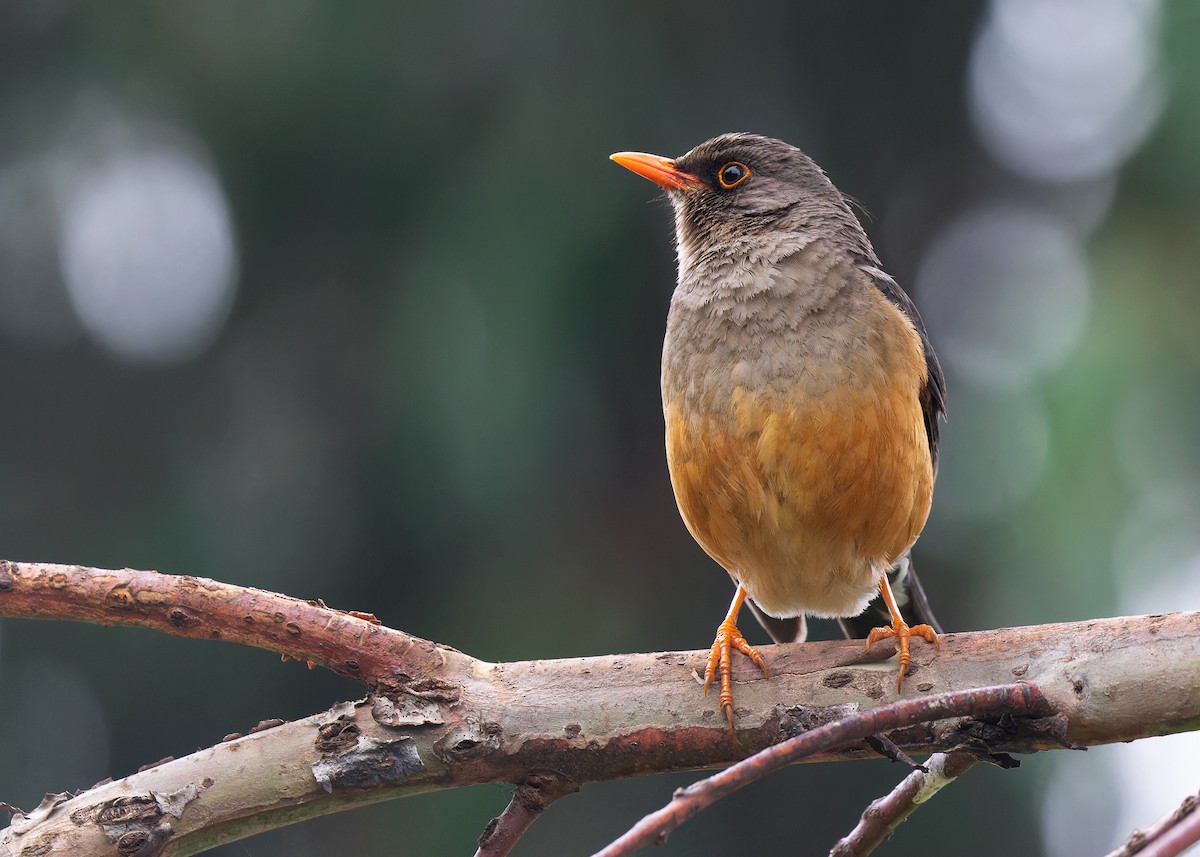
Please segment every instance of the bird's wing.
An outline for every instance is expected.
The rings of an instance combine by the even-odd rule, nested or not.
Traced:
[[[926,383],[919,394],[933,467],[936,474],[938,459],[939,433],[939,419],[945,415],[946,389],[944,376],[920,315],[914,303],[892,277],[873,264],[861,264],[860,268],[891,303],[901,310],[913,325],[921,338],[927,369]]]
[[[910,320],[920,337],[926,362],[927,379],[919,394],[933,470],[937,472],[939,445],[939,421],[945,415],[946,391],[944,375],[927,333],[922,319],[913,301],[894,279],[875,264],[864,261],[860,267],[878,289]],[[908,624],[928,624],[941,634],[942,629],[932,612],[907,551],[895,564],[889,574],[889,582]],[[866,637],[874,626],[891,624],[891,617],[881,599],[876,597],[862,615],[838,620],[848,638]]]

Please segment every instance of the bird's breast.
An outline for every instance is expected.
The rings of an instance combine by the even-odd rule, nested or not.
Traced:
[[[773,615],[848,615],[859,610],[874,587],[874,568],[889,564],[914,542],[926,520],[932,495],[933,474],[918,393],[926,372],[920,338],[905,317],[871,286],[841,288],[819,307],[797,316],[777,297],[752,311],[720,303],[675,305],[664,350],[663,391],[668,463],[679,509],[691,532],[710,555],[746,585],[757,602]]]

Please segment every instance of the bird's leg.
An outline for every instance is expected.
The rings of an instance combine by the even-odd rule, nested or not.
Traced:
[[[734,727],[731,681],[732,672],[731,661],[731,650],[736,649],[744,654],[761,669],[765,677],[769,677],[767,669],[759,652],[745,640],[737,626],[737,618],[747,594],[743,586],[739,583],[728,612],[723,622],[719,625],[715,640],[711,647],[704,677],[704,693],[706,693],[719,671],[721,686],[719,697],[720,705],[727,718],[731,731]]]
[[[904,620],[897,606],[888,581],[887,574],[882,574],[880,581],[880,588],[882,596],[892,618],[892,625],[873,628],[866,639],[868,652],[872,644],[886,638],[896,637],[900,667],[897,687],[901,690],[904,678],[908,671],[911,659],[909,648],[911,637],[916,636],[922,637],[936,647],[940,647],[938,636],[931,626],[924,624],[910,627]]]

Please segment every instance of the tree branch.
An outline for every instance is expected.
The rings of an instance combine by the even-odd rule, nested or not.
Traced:
[[[1152,843],[1147,845],[1140,853],[1144,857],[1178,857],[1191,849],[1200,839],[1200,814],[1192,812],[1165,831]]]
[[[381,690],[379,695],[230,741],[72,796],[59,796],[0,832],[0,855],[117,855],[122,841],[144,841],[149,849],[138,854],[190,854],[264,830],[373,801],[474,783],[528,784],[547,772],[566,785],[666,771],[724,766],[793,735],[856,712],[898,701],[887,645],[866,654],[860,640],[762,647],[773,677],[768,681],[744,663],[735,665],[737,734],[731,735],[715,702],[700,695],[698,678],[707,650],[492,664],[317,604],[187,577],[19,563],[0,563],[0,616],[63,618],[159,628],[170,633],[240,641],[325,664]],[[1177,677],[1200,674],[1200,613],[1181,613],[942,636],[942,649],[917,648],[903,697],[1012,682],[1014,678],[1038,684],[1057,714],[1044,720],[946,721],[897,729],[889,738],[910,755],[965,747],[983,752],[1017,752],[1120,741],[1196,728],[1200,721],[1200,686]],[[861,741],[813,757],[823,760],[875,757]]]
[[[0,616],[83,621],[105,626],[119,625],[149,628],[176,636],[223,640],[266,649],[294,659],[310,661],[382,693],[401,690],[413,677],[460,673],[472,660],[453,649],[382,626],[371,615],[331,609],[318,600],[306,601],[284,595],[198,577],[166,575],[151,571],[97,569],[80,566],[0,561]]]
[[[488,824],[479,839],[479,847],[474,857],[506,857],[520,837],[544,810],[555,800],[564,795],[579,790],[579,784],[566,783],[556,777],[547,775],[537,775],[524,785],[518,786],[503,813]]]
[[[936,753],[927,760],[924,771],[915,769],[888,794],[872,802],[863,813],[857,826],[831,849],[829,857],[865,857],[883,843],[907,817],[942,788],[963,774],[979,760],[973,755],[964,751],[954,751],[949,753]]]
[[[669,805],[645,817],[625,834],[594,856],[599,857],[624,857],[651,843],[665,841],[668,834],[689,818],[735,791],[788,764],[866,737],[922,723],[954,717],[985,717],[1004,714],[1016,717],[1046,715],[1052,713],[1039,689],[1031,684],[1011,684],[961,691],[953,691],[917,699],[903,700],[885,706],[856,713],[798,735],[766,749],[716,774],[677,791]]]
[[[1186,797],[1181,805],[1147,829],[1135,831],[1121,847],[1110,853],[1107,857],[1132,857],[1137,854],[1146,857],[1175,857],[1200,840],[1200,793]]]

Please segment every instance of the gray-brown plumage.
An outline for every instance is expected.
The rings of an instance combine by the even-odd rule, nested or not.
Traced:
[[[888,571],[914,579],[906,557],[929,513],[936,465],[939,418],[944,410],[944,379],[913,303],[882,269],[867,237],[841,194],[807,155],[781,141],[748,134],[725,134],[673,160],[635,153],[616,154],[613,159],[666,188],[675,211],[679,274],[667,322],[661,376],[670,474],[681,514],[697,542],[740,584],[732,607],[718,631],[706,678],[722,675],[721,703],[733,725],[728,656],[733,647],[762,662],[736,629],[736,614],[747,594],[775,638],[799,637],[803,616],[858,617],[877,593],[889,600]],[[896,612],[889,611],[892,626],[871,632],[867,642],[895,635],[901,644],[901,681],[907,668],[909,633],[937,639],[925,624],[911,631]]]

